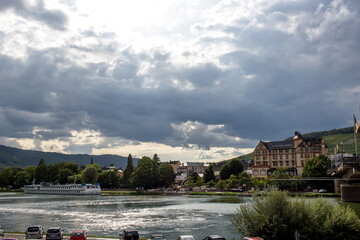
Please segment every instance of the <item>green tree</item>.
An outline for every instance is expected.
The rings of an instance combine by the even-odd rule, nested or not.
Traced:
[[[220,178],[223,180],[225,180],[229,178],[231,174],[229,167],[229,166],[230,165],[227,164],[223,165],[223,166],[220,171]]]
[[[24,186],[25,185],[30,183],[30,177],[31,177],[27,170],[21,170],[16,173],[13,185],[14,188],[20,188]]]
[[[36,166],[27,166],[25,170],[27,171],[30,177],[30,179],[32,182],[35,178],[36,172]]]
[[[86,183],[96,183],[98,176],[98,170],[93,166],[89,166],[91,167],[86,167],[82,173],[82,178],[85,184]]]
[[[248,173],[244,171],[241,173],[240,173],[238,178],[239,182],[239,186],[244,186],[242,185],[246,184],[246,186],[250,183],[251,179]]]
[[[36,169],[35,176],[35,178],[37,183],[48,181],[47,176],[47,167],[43,158],[41,158]]]
[[[203,179],[205,183],[207,183],[211,181],[215,181],[216,179],[214,172],[213,165],[210,165],[206,168],[205,169],[203,175]]]
[[[221,189],[219,190],[224,190],[225,189],[227,185],[225,180],[221,179],[216,183],[216,188]]]
[[[244,168],[244,167],[242,163],[238,158],[234,158],[230,160],[228,164],[229,165],[230,177],[232,173],[234,175],[237,176],[242,172],[243,172]]]
[[[129,186],[129,183],[130,177],[134,170],[132,155],[130,153],[128,156],[127,162],[127,166],[124,172],[123,179],[123,183],[125,186]]]
[[[57,176],[57,182],[61,184],[65,184],[68,183],[68,177],[72,176],[73,174],[74,176],[74,172],[67,168],[62,168],[60,169],[59,170]]]
[[[160,164],[160,159],[156,153],[155,153],[153,157],[153,160],[159,164]]]
[[[229,179],[226,180],[227,188],[229,189],[233,188],[237,188],[239,185],[239,179],[233,174],[232,174]]]
[[[159,173],[159,166],[157,162],[152,159],[148,157],[142,157],[138,162],[138,164],[134,171],[131,178],[131,182],[134,187],[141,187],[146,189],[158,187]]]
[[[8,167],[4,169],[2,175],[2,180],[1,185],[2,183],[4,187],[9,188],[14,188],[16,184],[15,182],[16,178],[17,177],[15,177],[18,172],[24,170],[20,167]]]
[[[120,182],[120,178],[116,173],[115,171],[103,171],[99,176],[98,181],[101,187],[104,188],[115,189],[119,187]]]
[[[162,163],[159,169],[159,173],[160,177],[159,182],[160,186],[167,187],[172,186],[174,183],[175,175],[174,171],[172,167],[169,163]]]
[[[320,155],[320,156],[312,158],[305,163],[303,176],[310,177],[319,177],[326,176],[326,172],[328,168],[330,168],[331,163],[329,159],[323,155]]]
[[[78,184],[83,183],[82,174],[74,174],[76,175],[69,176],[67,180],[68,183],[74,183]]]

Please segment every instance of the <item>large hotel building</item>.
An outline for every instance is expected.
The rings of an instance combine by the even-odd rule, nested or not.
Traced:
[[[295,132],[295,137],[291,140],[265,142],[260,140],[253,153],[254,164],[251,169],[253,177],[263,178],[269,176],[278,168],[286,168],[286,173],[292,175],[297,175],[301,176],[303,173],[303,168],[307,160],[311,159],[320,155],[328,156],[328,148],[323,138],[304,138],[299,132]]]

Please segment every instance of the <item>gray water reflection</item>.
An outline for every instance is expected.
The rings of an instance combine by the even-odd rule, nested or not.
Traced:
[[[209,234],[221,234],[230,239],[240,237],[230,222],[234,213],[239,206],[239,202],[249,201],[249,199],[241,200],[235,197],[230,198],[189,196],[58,196],[14,194],[2,193],[0,197],[0,224],[9,231],[25,231],[26,226],[30,224],[40,224],[45,228],[52,226],[61,226],[68,232],[77,229],[86,229],[89,235],[104,236],[118,236],[121,229],[135,229],[139,231],[140,235],[145,237],[153,233],[163,233],[167,238],[174,239],[181,234],[192,234],[197,239],[202,239]]]

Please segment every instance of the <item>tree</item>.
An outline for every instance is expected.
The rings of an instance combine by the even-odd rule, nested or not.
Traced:
[[[232,173],[234,175],[237,176],[242,172],[243,172],[244,168],[244,167],[241,161],[237,158],[234,158],[230,160],[228,164],[229,166],[229,170],[231,174],[230,173],[230,177]]]
[[[98,183],[99,181],[101,187],[104,188],[115,189],[119,187],[120,181],[120,177],[117,175],[115,171],[104,171],[99,175],[98,179]]]
[[[216,187],[217,188],[221,190],[224,190],[226,187],[226,181],[222,179],[221,179],[217,182]]]
[[[75,175],[69,176],[67,180],[68,183],[75,183],[79,184],[84,182],[82,178],[82,174],[77,174]]]
[[[125,186],[128,186],[129,184],[130,177],[134,170],[133,162],[132,157],[131,153],[130,155],[129,153],[127,161],[127,166],[124,172],[123,178],[123,182]]]
[[[138,164],[134,171],[131,178],[131,182],[134,187],[141,187],[146,189],[158,187],[159,173],[159,166],[157,162],[153,160],[148,157],[142,157],[138,162]]]
[[[237,177],[233,174],[232,174],[229,179],[226,180],[227,186],[228,189],[235,188],[239,186],[239,181]]]
[[[59,184],[64,184],[68,183],[68,177],[72,176],[74,173],[74,172],[67,168],[62,168],[60,169],[59,170],[57,176],[57,182],[61,183]]]
[[[233,175],[238,176],[244,169],[242,162],[237,158],[233,158],[227,163],[223,166],[220,172],[220,178],[224,180],[227,179],[229,179],[231,175]]]
[[[98,175],[98,171],[95,167],[91,166],[86,168],[85,169],[82,173],[82,177],[84,182],[87,183],[95,183],[97,181]]]
[[[31,177],[29,173],[25,170],[21,170],[16,173],[13,186],[15,188],[20,188],[24,186],[25,185],[30,183],[30,177]]]
[[[160,159],[156,153],[155,153],[153,157],[153,160],[157,162],[159,164],[160,163]]]
[[[205,183],[207,183],[211,181],[215,181],[216,179],[213,168],[213,165],[209,165],[207,168],[205,168],[203,175],[203,179]]]
[[[227,164],[223,165],[223,166],[220,171],[220,178],[223,180],[225,180],[229,178],[231,174],[229,169],[229,165]]]
[[[30,177],[30,181],[33,181],[35,178],[36,170],[36,166],[27,166],[25,170],[27,171]]]
[[[326,156],[322,155],[320,155],[320,156],[312,158],[305,163],[303,176],[310,177],[319,177],[326,176],[326,172],[329,167],[330,169],[331,164],[330,160],[328,160]]]
[[[41,182],[48,181],[47,176],[47,167],[45,163],[45,160],[42,158],[41,158],[36,169],[35,176],[36,182],[40,183]]]
[[[160,186],[168,187],[173,185],[174,183],[175,175],[174,171],[172,167],[169,163],[164,163],[160,166],[159,171],[160,176],[160,180],[159,182]]]

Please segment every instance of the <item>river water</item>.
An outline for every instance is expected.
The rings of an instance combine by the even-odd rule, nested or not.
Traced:
[[[66,233],[76,230],[83,229],[87,231],[89,236],[109,236],[116,237],[122,229],[133,229],[138,230],[141,237],[146,237],[154,233],[163,233],[167,239],[174,239],[181,234],[192,234],[197,239],[201,239],[210,234],[220,234],[229,239],[239,239],[240,235],[231,224],[231,220],[237,208],[249,201],[249,198],[210,196],[74,196],[44,195],[28,195],[21,193],[0,193],[0,223],[6,231],[13,231],[25,232],[27,225],[40,224],[46,229],[52,226],[61,226]]]

